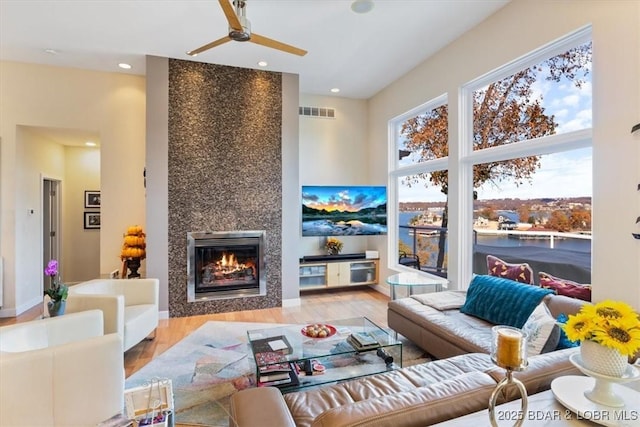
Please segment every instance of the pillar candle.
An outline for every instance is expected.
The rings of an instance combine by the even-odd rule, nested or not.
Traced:
[[[496,361],[498,365],[507,368],[517,368],[522,364],[521,350],[523,335],[520,331],[512,329],[502,328],[497,330],[497,342]]]

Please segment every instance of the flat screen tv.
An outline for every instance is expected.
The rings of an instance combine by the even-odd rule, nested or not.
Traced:
[[[308,186],[302,186],[302,236],[343,236],[366,235],[382,235],[387,234],[387,192],[385,186]]]

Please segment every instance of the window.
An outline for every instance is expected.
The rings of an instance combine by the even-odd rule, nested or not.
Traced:
[[[592,45],[590,41],[570,48],[558,54],[548,57],[534,65],[524,67],[509,75],[492,81],[473,91],[473,150],[479,150],[522,141],[531,141],[537,138],[591,128],[591,57]],[[497,78],[499,74],[495,76],[491,74],[489,78]]]
[[[524,258],[533,251],[526,249],[556,249],[571,251],[564,254],[564,260],[573,259],[575,264],[573,268],[582,268],[589,263],[591,251],[591,237],[592,151],[591,147],[543,155],[534,157],[539,168],[530,181],[517,184],[512,180],[498,187],[488,183],[477,189],[473,212],[473,244],[482,255],[491,251],[490,247],[502,248],[507,246],[512,251],[512,255]],[[483,259],[476,259],[479,255],[474,253],[473,273],[486,275],[486,265]],[[487,169],[488,164],[475,165],[474,169]],[[587,271],[582,277],[590,276]]]
[[[516,234],[527,231],[552,231],[548,236],[520,237],[499,241],[516,247],[537,244],[559,248],[566,245],[566,234],[558,238],[555,233],[575,233],[578,246],[590,257],[591,157],[591,57],[592,48],[590,29],[584,29],[464,85],[460,92],[460,115],[448,113],[446,95],[391,121],[393,140],[389,146],[400,154],[390,171],[390,182],[397,196],[390,200],[390,208],[398,211],[397,240],[390,234],[391,251],[405,249],[423,253],[426,263],[434,262],[434,244],[426,240],[427,231],[418,234],[418,242],[407,238],[409,220],[421,226],[440,226],[447,229],[442,235],[451,236],[452,242],[444,240],[444,246],[456,256],[455,272],[449,271],[448,277],[462,289],[469,283],[472,273],[486,273],[475,268],[474,245],[487,243],[487,231]],[[452,117],[457,121],[459,136],[458,141],[448,141],[447,122]],[[443,242],[439,239],[435,250],[436,266],[444,269],[448,260],[439,253]],[[440,225],[434,208],[443,212]],[[452,208],[455,215],[449,218],[446,211]],[[455,151],[446,143],[457,143]]]
[[[425,111],[401,121],[396,124],[398,156],[398,166],[404,166],[427,161],[448,156],[448,112],[447,105],[440,105],[429,108]],[[437,100],[433,103],[437,104]]]
[[[399,255],[408,254],[418,256],[421,270],[446,276],[447,260],[446,256],[448,171],[446,167],[448,152],[448,108],[445,97],[440,97],[396,119],[392,124],[394,139],[393,146],[398,153],[392,179],[392,186],[396,195],[397,227],[392,235],[396,245],[392,252]]]
[[[438,175],[447,175],[447,170],[427,173],[410,176],[402,176],[397,178],[398,200],[398,247],[399,255],[405,254],[416,255],[420,263],[421,270],[446,276],[447,264],[447,220],[445,216],[447,212],[447,197],[434,182],[438,182]]]

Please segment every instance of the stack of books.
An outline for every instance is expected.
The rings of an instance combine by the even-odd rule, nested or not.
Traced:
[[[299,383],[297,369],[294,363],[284,363],[273,364],[259,367],[258,386],[267,386],[286,387],[300,384]]]
[[[295,364],[288,362],[287,356],[293,352],[292,346],[284,335],[251,341],[251,345],[253,349],[255,360],[258,367],[257,386],[276,386],[283,387],[297,385],[299,384],[297,371]]]
[[[376,339],[370,334],[365,332],[358,332],[350,334],[346,341],[353,346],[357,351],[365,351],[375,349],[379,347],[380,345]]]

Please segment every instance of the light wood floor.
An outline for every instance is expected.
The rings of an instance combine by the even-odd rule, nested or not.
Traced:
[[[341,319],[364,316],[381,326],[387,327],[386,314],[386,307],[389,300],[388,296],[368,287],[363,288],[306,293],[302,294],[300,306],[204,315],[161,320],[154,339],[143,341],[125,353],[125,368],[127,377],[131,375],[193,331],[209,320],[246,322],[285,323],[298,323],[303,324],[314,323],[334,319]],[[15,318],[0,318],[0,326],[20,322],[33,320],[42,314],[42,306],[37,306]]]

